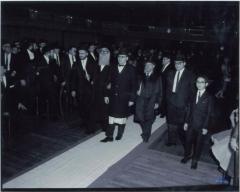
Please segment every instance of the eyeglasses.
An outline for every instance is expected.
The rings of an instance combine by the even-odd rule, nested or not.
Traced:
[[[204,81],[196,81],[196,83],[203,84],[207,83]]]
[[[100,51],[100,53],[104,54],[108,54],[110,52],[108,51]]]

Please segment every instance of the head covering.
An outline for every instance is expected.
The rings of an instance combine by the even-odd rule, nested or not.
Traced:
[[[88,46],[85,44],[81,44],[78,48],[78,50],[83,50],[88,51]]]
[[[176,61],[185,61],[186,58],[184,54],[180,53],[177,53],[177,54],[174,59]]]
[[[170,59],[171,57],[171,55],[169,51],[164,51],[162,55],[162,59],[163,58],[165,57]]]
[[[118,55],[124,55],[128,56],[128,54],[127,49],[123,48],[124,49],[120,49],[118,53]]]
[[[48,52],[52,50],[52,47],[50,46],[45,46],[44,48],[43,46],[42,53],[43,55]]]

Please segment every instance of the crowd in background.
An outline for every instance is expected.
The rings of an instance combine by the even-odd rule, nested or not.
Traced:
[[[110,66],[118,64],[118,55],[126,55],[128,58],[127,64],[132,66],[136,75],[136,79],[141,79],[145,72],[145,67],[146,63],[153,63],[156,75],[161,78],[163,96],[159,104],[158,113],[162,119],[167,115],[166,99],[164,95],[166,87],[166,78],[164,72],[166,62],[174,70],[174,60],[176,55],[184,55],[184,60],[186,63],[186,68],[197,76],[207,76],[208,84],[207,90],[213,97],[213,108],[209,125],[209,129],[211,134],[219,132],[231,128],[231,122],[229,117],[233,110],[237,108],[238,102],[238,55],[234,54],[234,51],[229,51],[227,47],[221,46],[214,49],[194,49],[190,47],[183,49],[184,46],[176,48],[174,46],[169,48],[134,45],[125,43],[101,44],[94,42],[88,43],[84,43],[63,48],[58,43],[50,43],[44,40],[38,42],[33,40],[26,40],[12,42],[2,41],[1,74],[2,131],[2,139],[4,143],[8,138],[9,120],[15,137],[21,137],[24,127],[29,116],[37,116],[41,118],[49,117],[49,119],[54,121],[59,119],[63,113],[71,113],[66,108],[80,106],[78,108],[81,118],[85,119],[84,124],[86,134],[91,134],[98,130],[95,125],[92,125],[92,121],[98,121],[101,129],[106,131],[108,120],[105,116],[99,119],[99,114],[105,114],[104,107],[98,107],[104,105],[103,101],[99,101],[98,98],[103,98],[108,94],[97,89],[102,86],[108,86],[108,77],[105,79],[96,72],[101,69],[101,62],[105,61],[98,56],[101,54],[111,54],[110,61],[105,63]],[[79,70],[79,62],[86,59],[84,58],[88,58],[89,65],[85,63],[84,67]],[[97,105],[99,112],[96,115],[93,111],[97,109]],[[136,82],[136,95],[139,88]],[[118,139],[121,139],[123,133],[121,133]],[[67,103],[65,108],[62,103]],[[169,58],[169,64],[165,61]],[[64,93],[64,101],[61,99]],[[91,106],[85,104],[91,102]],[[99,82],[104,82],[101,86]]]

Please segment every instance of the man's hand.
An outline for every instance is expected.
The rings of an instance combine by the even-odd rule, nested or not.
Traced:
[[[54,82],[57,82],[58,79],[56,75],[53,75],[53,78]]]
[[[21,103],[18,103],[18,110],[24,110],[24,111],[28,109]]]
[[[202,129],[202,135],[206,135],[208,132],[208,130],[206,129]]]
[[[232,138],[230,141],[230,147],[235,151],[239,150],[238,149],[238,146],[236,138]]]
[[[111,84],[110,82],[107,86],[107,89],[110,90],[111,88]]]
[[[155,102],[154,109],[158,109],[159,108],[159,104],[157,103],[156,104]]]
[[[11,74],[12,78],[13,77],[16,75],[16,71],[13,71]]]
[[[74,99],[76,96],[76,91],[72,91],[71,94]]]
[[[129,101],[128,104],[129,107],[133,105],[134,103],[135,102]]]
[[[188,129],[188,124],[186,123],[184,123],[184,128],[183,126],[184,131],[187,131]]]
[[[10,115],[10,113],[9,112],[5,112],[4,111],[3,116],[5,116],[5,117]]]
[[[64,80],[61,84],[61,86],[65,86],[66,84],[66,82]]]
[[[104,102],[107,104],[109,104],[109,97],[104,97]]]
[[[36,75],[39,76],[41,74],[38,72],[36,72]]]
[[[20,85],[24,87],[26,86],[26,82],[23,78],[21,81],[20,79]]]
[[[224,93],[223,90],[220,90],[214,95],[218,98],[224,98],[223,93]]]

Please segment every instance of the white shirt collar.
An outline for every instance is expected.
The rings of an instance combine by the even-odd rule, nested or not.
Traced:
[[[171,64],[169,63],[164,66],[163,67],[162,72],[164,72],[166,68]]]
[[[87,58],[83,59],[85,60],[81,60],[82,65],[85,71],[86,69]]]
[[[105,65],[100,65],[100,70],[102,71],[104,69]]]
[[[206,89],[202,89],[204,90],[198,90],[197,96],[199,93],[200,91],[200,95],[201,97],[204,93]]]
[[[44,57],[47,62],[48,65],[49,63],[49,59],[45,54]]]
[[[34,53],[28,49],[27,50],[28,54],[30,58],[30,60],[33,60],[34,58]]]

